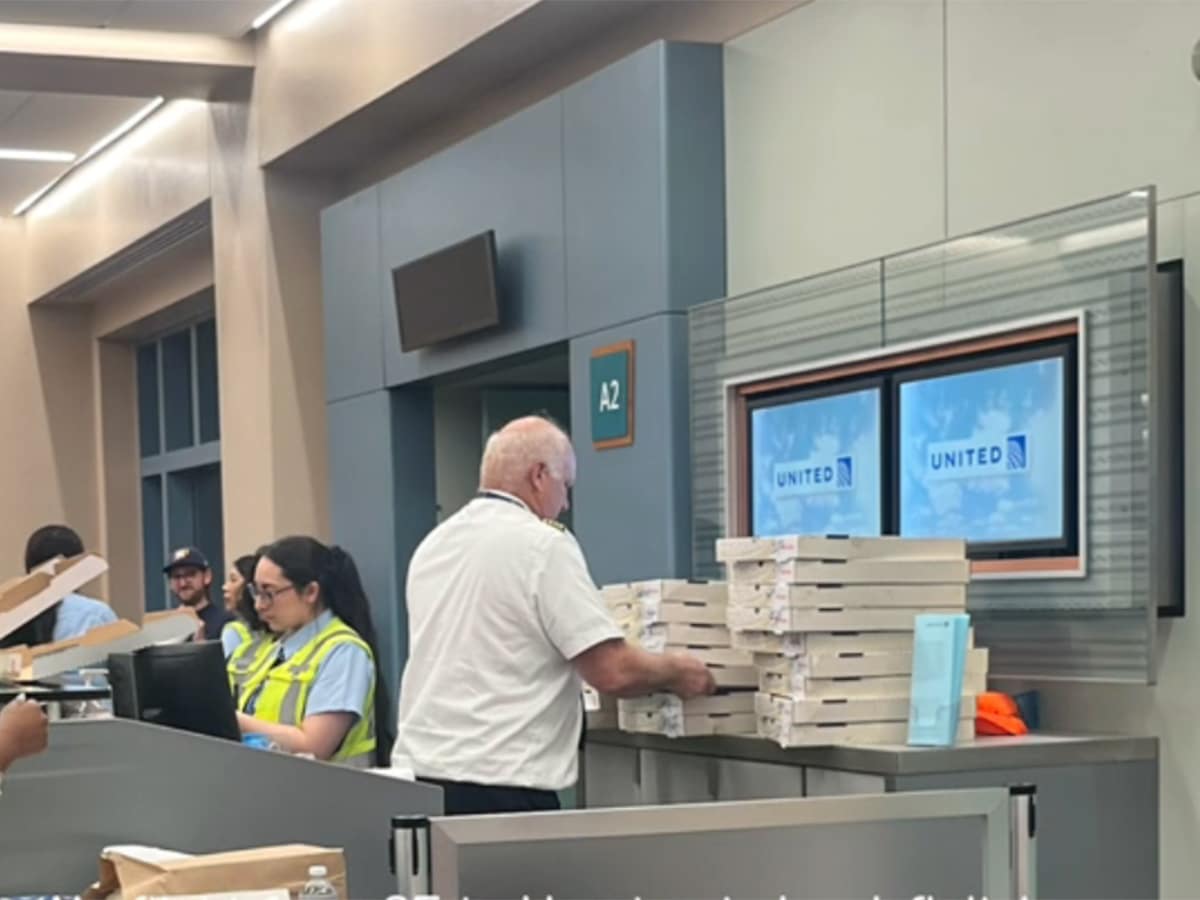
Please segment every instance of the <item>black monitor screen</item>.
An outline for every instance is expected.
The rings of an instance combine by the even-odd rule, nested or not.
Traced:
[[[113,693],[114,711],[118,716],[211,736],[239,740],[240,736],[222,648],[219,641],[148,647],[131,654],[112,654],[109,659],[109,675]]]
[[[500,319],[496,277],[494,232],[489,231],[400,266],[392,271],[394,295],[399,324],[401,348],[405,352],[428,346],[499,324]]]

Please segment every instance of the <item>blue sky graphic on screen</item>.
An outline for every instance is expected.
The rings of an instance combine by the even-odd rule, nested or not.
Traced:
[[[1060,538],[1064,532],[1063,477],[1064,361],[1060,358],[1050,358],[902,383],[900,387],[900,534],[911,537],[963,537],[972,542],[1008,542]]]
[[[873,388],[839,395],[803,400],[751,411],[753,505],[753,531],[755,535],[834,533],[873,536],[881,534],[880,479],[881,402],[879,389]]]

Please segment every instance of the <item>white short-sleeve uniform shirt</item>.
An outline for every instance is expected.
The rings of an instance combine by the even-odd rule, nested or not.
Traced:
[[[515,497],[492,492],[475,499],[428,534],[411,559],[407,581],[410,650],[401,685],[394,763],[411,767],[418,776],[473,783],[558,790],[573,785],[577,776],[577,749],[581,726],[581,682],[570,661],[599,642],[622,637],[590,576],[580,548],[572,535],[540,519]]]

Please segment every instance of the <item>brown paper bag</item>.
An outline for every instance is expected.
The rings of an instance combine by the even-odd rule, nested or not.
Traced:
[[[115,849],[104,853],[100,859],[100,880],[82,895],[85,900],[98,900],[102,898],[177,895],[284,888],[297,895],[307,882],[309,866],[320,865],[327,869],[326,877],[342,898],[349,898],[343,850],[303,845],[280,846],[159,860]]]

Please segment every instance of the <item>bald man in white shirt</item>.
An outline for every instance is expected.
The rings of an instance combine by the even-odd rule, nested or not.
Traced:
[[[513,421],[491,436],[485,448],[477,497],[431,532],[415,551],[406,581],[411,650],[402,678],[394,764],[411,766],[418,778],[443,787],[447,815],[558,809],[557,791],[576,783],[577,749],[582,724],[581,679],[603,693],[621,697],[666,690],[685,698],[714,692],[714,679],[702,663],[684,653],[650,654],[626,642],[601,599],[575,538],[554,520],[568,508],[568,493],[575,479],[575,457],[568,436],[546,418],[530,417]]]

